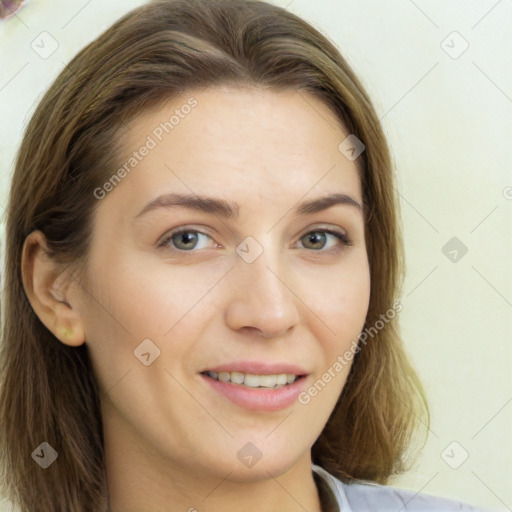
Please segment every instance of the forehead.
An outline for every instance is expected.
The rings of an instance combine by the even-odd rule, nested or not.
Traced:
[[[129,124],[129,129],[120,142],[124,159],[120,166],[130,161],[123,183],[110,194],[112,199],[138,208],[157,194],[173,191],[222,196],[235,199],[243,205],[249,205],[251,199],[264,199],[270,204],[294,202],[315,189],[321,192],[348,192],[361,199],[360,180],[355,162],[350,162],[337,148],[348,134],[332,111],[319,99],[303,91],[217,86],[184,93],[133,119]]]

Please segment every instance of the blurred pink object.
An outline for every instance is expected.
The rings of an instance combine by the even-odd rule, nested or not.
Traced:
[[[22,7],[26,0],[0,0],[0,19],[6,19],[16,14],[18,10]]]

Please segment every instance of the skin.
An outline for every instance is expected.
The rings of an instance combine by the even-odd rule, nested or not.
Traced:
[[[110,512],[161,511],[321,511],[311,468],[311,446],[319,436],[345,384],[350,363],[306,405],[296,402],[286,409],[272,412],[253,411],[237,406],[210,388],[198,372],[221,363],[238,360],[286,361],[301,366],[309,373],[304,388],[311,386],[346,351],[363,328],[370,298],[370,280],[362,212],[350,205],[336,205],[317,213],[299,216],[292,212],[299,202],[335,192],[347,194],[362,204],[362,191],[355,162],[349,161],[337,148],[346,135],[328,107],[314,97],[301,92],[217,87],[188,92],[134,119],[122,145],[128,157],[141,146],[154,129],[192,96],[199,104],[99,203],[94,219],[93,239],[82,279],[65,279],[44,252],[44,237],[37,231],[27,237],[24,250],[24,282],[34,311],[62,342],[75,347],[86,342],[103,395],[102,406]],[[240,203],[240,218],[236,220],[183,208],[157,209],[134,221],[138,212],[158,195],[172,192],[212,196]],[[160,356],[147,367],[134,356],[134,350],[147,337],[160,349]],[[248,235],[254,238],[264,251],[249,264],[235,250]],[[172,231],[184,226],[206,234],[183,245],[178,236],[160,248],[156,245]],[[257,463],[247,468],[236,454],[249,441],[263,454]],[[346,233],[353,245],[348,246],[331,234],[314,241],[306,234],[330,227]]]

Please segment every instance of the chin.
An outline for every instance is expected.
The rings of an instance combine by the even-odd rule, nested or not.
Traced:
[[[242,483],[256,482],[267,480],[271,478],[277,478],[286,473],[298,462],[300,455],[295,458],[291,456],[289,450],[286,454],[281,452],[282,448],[270,452],[267,447],[266,453],[261,452],[258,454],[255,449],[251,447],[244,452],[237,454],[237,458],[236,463],[229,468],[227,472],[232,471],[228,478],[231,481]],[[250,455],[245,455],[253,450],[252,460]]]

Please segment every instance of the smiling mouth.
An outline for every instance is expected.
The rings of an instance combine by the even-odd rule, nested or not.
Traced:
[[[235,384],[246,387],[255,388],[278,389],[287,386],[304,377],[304,375],[286,374],[287,373],[277,374],[256,374],[237,372],[219,372],[205,371],[200,373],[211,378],[222,382]]]

